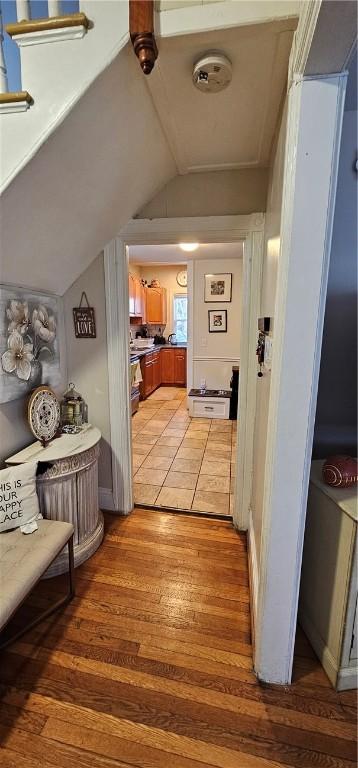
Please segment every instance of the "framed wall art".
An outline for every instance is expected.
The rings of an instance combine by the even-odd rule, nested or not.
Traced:
[[[232,273],[224,273],[220,274],[205,274],[205,286],[204,299],[206,303],[231,302],[232,294]]]
[[[59,301],[57,297],[21,288],[0,285],[0,403],[4,403],[24,397],[32,390],[42,384],[57,388],[62,384],[63,376],[60,360],[60,351],[59,328],[62,324],[63,319],[59,317]]]
[[[216,309],[214,310],[208,310],[209,328],[210,333],[227,333],[227,310]]]

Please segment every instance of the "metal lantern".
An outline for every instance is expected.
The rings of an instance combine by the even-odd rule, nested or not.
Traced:
[[[87,420],[87,406],[83,398],[80,393],[76,391],[74,383],[70,381],[68,389],[64,394],[61,403],[61,425],[63,426],[67,425],[81,427]]]

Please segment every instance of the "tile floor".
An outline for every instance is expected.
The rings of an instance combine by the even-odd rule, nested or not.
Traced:
[[[198,418],[190,418],[186,406],[186,388],[160,387],[146,400],[140,403],[139,410],[132,419],[134,491],[134,503],[206,513],[231,515],[235,480],[236,423],[229,420]]]

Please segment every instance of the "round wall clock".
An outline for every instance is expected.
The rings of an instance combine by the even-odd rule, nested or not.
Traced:
[[[187,272],[186,270],[183,270],[179,271],[176,278],[177,282],[180,287],[187,287]]]
[[[28,406],[28,419],[30,428],[35,437],[44,445],[51,441],[58,431],[60,423],[60,405],[55,393],[47,386],[43,385],[34,390],[30,398]]]

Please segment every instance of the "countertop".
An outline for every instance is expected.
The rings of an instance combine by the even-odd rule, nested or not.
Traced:
[[[162,349],[187,349],[187,343],[182,342],[178,342],[178,343],[174,345],[166,343],[167,344],[161,344],[155,345],[149,349],[143,350],[142,351],[136,350],[131,350],[130,355],[131,360],[139,359],[150,353],[159,351]]]

